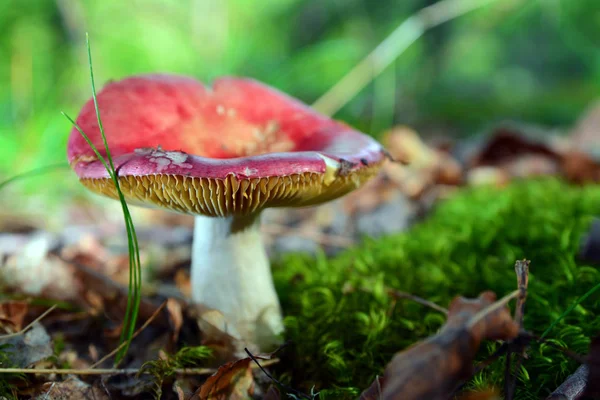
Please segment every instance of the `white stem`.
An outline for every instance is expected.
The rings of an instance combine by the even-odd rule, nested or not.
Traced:
[[[221,312],[225,318],[227,333],[243,342],[247,346],[265,350],[279,343],[279,335],[283,330],[281,311],[278,299],[273,283],[270,267],[259,228],[259,218],[215,218],[196,215],[191,268],[192,300]]]

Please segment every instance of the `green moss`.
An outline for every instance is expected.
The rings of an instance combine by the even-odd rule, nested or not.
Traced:
[[[413,302],[404,300],[395,302],[386,295],[385,288],[390,287],[409,292],[446,306],[455,295],[476,296],[483,290],[492,290],[501,296],[517,288],[513,261],[524,258],[531,259],[530,287],[525,316],[525,328],[540,335],[570,304],[600,281],[600,270],[581,262],[576,257],[581,239],[594,215],[600,214],[600,187],[575,187],[553,180],[518,182],[504,189],[486,188],[470,189],[439,205],[430,217],[407,232],[375,240],[367,240],[360,246],[332,259],[288,256],[276,263],[273,273],[286,316],[287,336],[294,343],[278,371],[281,378],[293,386],[305,389],[315,385],[323,398],[352,398],[369,385],[377,374],[381,374],[394,353],[436,332],[445,321],[442,315]],[[577,365],[560,352],[545,345],[533,345],[519,375],[518,398],[540,398],[555,389]],[[548,336],[556,343],[579,353],[586,353],[592,336],[600,332],[600,293],[595,293],[554,328]],[[500,360],[469,383],[473,387],[503,384],[504,365]],[[497,345],[490,343],[482,347],[481,358],[494,351]]]

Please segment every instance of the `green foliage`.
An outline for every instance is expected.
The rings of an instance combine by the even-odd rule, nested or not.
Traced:
[[[273,272],[286,317],[287,335],[294,343],[279,371],[281,379],[295,387],[307,389],[314,384],[324,397],[353,398],[370,384],[377,374],[381,374],[394,353],[436,332],[445,321],[441,314],[408,300],[393,301],[385,292],[388,287],[412,293],[445,306],[457,295],[473,297],[485,290],[492,290],[501,296],[516,288],[514,260],[526,258],[531,260],[530,288],[525,313],[525,328],[539,335],[571,305],[600,281],[600,270],[577,260],[578,245],[594,214],[600,214],[600,188],[592,186],[580,188],[549,179],[515,183],[504,189],[488,188],[468,189],[438,206],[431,216],[405,233],[372,240],[333,259],[288,256],[274,266]],[[578,364],[548,345],[533,344],[519,374],[517,398],[540,398],[556,388]],[[600,293],[595,292],[574,308],[547,336],[556,344],[581,354],[587,353],[591,337],[600,331]],[[503,385],[504,364],[499,361],[475,378],[469,386]],[[483,347],[480,356],[484,358],[496,349],[494,343]]]
[[[96,42],[98,81],[103,82],[133,74],[163,72],[186,74],[208,81],[219,75],[246,75],[262,80],[311,103],[332,86],[396,27],[418,9],[432,3],[428,0],[395,1],[333,0],[277,0],[259,7],[247,0],[209,3],[186,0],[145,1],[143,6],[118,0],[67,2],[39,0],[3,0],[0,4],[0,175],[8,175],[64,160],[64,151],[70,126],[55,111],[63,109],[74,115],[89,96],[82,67],[85,57],[84,33],[88,30]],[[381,78],[363,91],[338,117],[363,128],[388,128],[390,114],[381,110],[393,109],[394,119],[414,124],[425,123],[442,124],[471,131],[498,118],[522,118],[544,123],[571,123],[586,105],[596,97],[600,86],[597,29],[598,14],[596,0],[501,1],[434,29],[411,47]],[[57,195],[62,189],[47,184],[47,190]]]
[[[17,391],[14,385],[15,381],[26,381],[25,375],[20,373],[2,373],[0,376],[0,398],[4,397],[8,400],[17,400]],[[10,368],[15,366],[12,363],[8,353],[12,346],[8,344],[0,344],[0,368]]]
[[[156,360],[144,363],[139,373],[149,373],[153,378],[153,394],[156,399],[160,399],[162,395],[162,387],[164,380],[175,375],[177,369],[188,368],[198,368],[205,361],[212,357],[212,349],[205,346],[198,346],[194,347],[185,347],[181,349],[174,355],[167,355]]]

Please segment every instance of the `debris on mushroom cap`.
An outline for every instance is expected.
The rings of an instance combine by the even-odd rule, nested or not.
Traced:
[[[149,75],[129,78],[109,84],[98,94],[99,109],[107,138],[118,173],[122,190],[127,200],[134,204],[168,208],[180,212],[216,216],[251,214],[266,207],[313,205],[339,197],[351,191],[376,174],[385,158],[384,151],[376,141],[344,124],[317,113],[301,102],[253,80],[236,78],[220,78],[209,89],[192,78],[164,75]],[[94,191],[116,199],[116,190],[106,170],[77,130],[73,128],[68,145],[68,159],[84,185]],[[91,99],[83,108],[77,119],[79,125],[98,149],[104,149]]]

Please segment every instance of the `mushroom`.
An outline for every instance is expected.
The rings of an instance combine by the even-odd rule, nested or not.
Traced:
[[[386,154],[378,142],[344,124],[319,114],[303,103],[254,80],[228,77],[216,80],[210,88],[189,77],[166,75],[142,75],[107,84],[97,95],[103,125],[122,191],[128,204],[166,209],[195,216],[191,269],[192,301],[220,311],[226,320],[227,333],[246,345],[264,350],[278,343],[283,330],[282,315],[259,228],[261,211],[269,207],[295,207],[315,205],[337,198],[359,187],[378,172]],[[117,199],[116,189],[103,165],[77,130],[72,129],[68,143],[68,160],[83,185],[94,192]],[[76,121],[102,154],[104,149],[92,99],[83,107]]]

